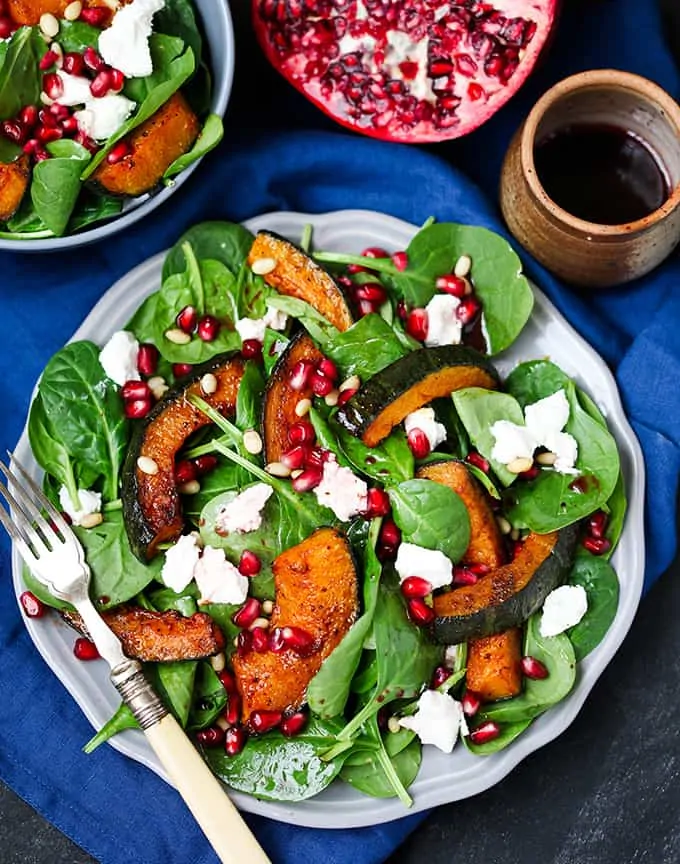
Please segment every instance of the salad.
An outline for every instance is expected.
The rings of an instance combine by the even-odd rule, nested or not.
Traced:
[[[0,237],[11,239],[39,239],[70,234],[117,215],[136,200],[157,190],[218,144],[223,134],[221,117],[211,113],[211,79],[203,38],[191,0],[114,0],[105,4],[89,0],[56,3],[45,0],[6,0],[6,15],[0,16]]]
[[[226,785],[265,800],[301,801],[340,781],[370,796],[399,798],[406,806],[426,748],[465,748],[481,758],[511,745],[537,718],[567,697],[579,676],[579,664],[603,639],[617,612],[619,582],[609,560],[622,531],[626,502],[616,443],[594,401],[548,358],[520,363],[502,380],[493,358],[518,338],[532,311],[533,295],[516,255],[504,239],[482,228],[427,221],[403,252],[369,248],[360,256],[316,250],[310,228],[298,246],[275,234],[224,222],[200,223],[183,235],[165,257],[161,283],[143,302],[125,328],[103,344],[73,341],[52,358],[43,372],[30,413],[27,433],[48,494],[70,517],[92,570],[92,597],[130,656],[140,658],[159,693]],[[76,628],[74,654],[84,661],[98,656],[78,618],[25,571],[25,614],[42,616],[48,604]],[[136,722],[124,704],[85,747],[89,751]]]

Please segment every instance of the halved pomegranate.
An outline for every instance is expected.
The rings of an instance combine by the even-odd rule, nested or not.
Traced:
[[[463,136],[484,123],[517,91],[532,70],[555,22],[558,0],[342,0],[253,0],[254,27],[261,45],[273,66],[319,108],[343,125],[376,138],[413,143],[438,141]]]

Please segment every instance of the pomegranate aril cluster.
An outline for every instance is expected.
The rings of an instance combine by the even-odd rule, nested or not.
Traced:
[[[589,517],[586,522],[586,533],[582,540],[582,546],[592,554],[598,556],[606,554],[611,548],[611,542],[605,535],[608,522],[608,516],[604,511],[598,510]]]

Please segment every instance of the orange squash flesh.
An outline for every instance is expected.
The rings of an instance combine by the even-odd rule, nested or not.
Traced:
[[[21,26],[38,26],[42,14],[51,14],[60,19],[64,17],[64,11],[72,0],[6,0],[7,13],[12,20]],[[107,20],[103,23],[108,24],[113,14],[110,8],[104,0],[84,0],[83,4],[84,8],[104,8],[107,12]],[[121,0],[121,6],[132,0]]]
[[[0,221],[5,221],[11,218],[19,207],[29,184],[30,176],[30,161],[28,155],[23,154],[12,163],[0,163]]]
[[[466,677],[466,687],[478,695],[482,701],[486,702],[509,698],[517,695],[521,692],[523,678],[521,666],[522,648],[522,628],[513,628],[497,634],[469,641],[468,646]]]
[[[242,716],[245,723],[256,710],[284,711],[297,708],[304,702],[307,686],[322,664],[342,639],[356,619],[358,612],[357,574],[347,539],[333,528],[321,528],[297,546],[285,551],[274,560],[273,567],[276,595],[276,603],[270,621],[271,627],[300,627],[312,637],[317,649],[308,656],[302,657],[289,648],[281,652],[249,653],[242,657],[234,655],[233,667],[242,701]]]

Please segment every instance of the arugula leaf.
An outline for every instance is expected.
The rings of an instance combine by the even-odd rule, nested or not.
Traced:
[[[221,141],[224,135],[224,129],[222,118],[216,114],[210,114],[206,119],[202,129],[196,141],[190,150],[173,161],[166,170],[163,176],[164,180],[168,180],[181,172],[215,148]]]
[[[62,139],[46,145],[52,158],[41,161],[34,166],[30,193],[35,212],[49,230],[57,236],[61,236],[65,233],[81,190],[81,173],[92,157],[88,150],[72,140]]]
[[[440,551],[453,562],[460,560],[469,545],[470,539],[470,520],[468,511],[460,496],[447,486],[427,479],[413,479],[401,483],[395,487],[389,488],[388,492],[393,510],[393,517],[402,534],[402,540],[426,548]]]

